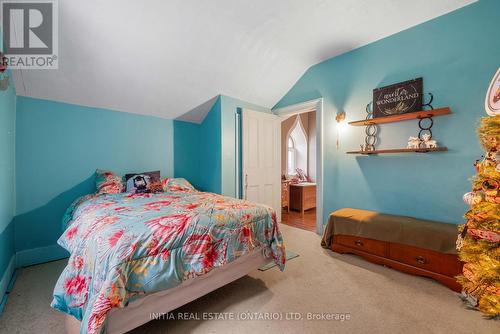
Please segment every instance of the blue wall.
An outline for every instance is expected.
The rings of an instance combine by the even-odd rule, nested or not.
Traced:
[[[221,100],[218,96],[213,105],[204,119],[201,124],[175,120],[174,123],[174,173],[175,177],[182,177],[186,179],[199,190],[217,193],[221,193]]]
[[[2,306],[2,300],[7,284],[10,279],[11,273],[6,271],[14,254],[14,225],[12,222],[14,216],[15,206],[15,134],[16,112],[16,98],[14,89],[11,87],[6,91],[0,91],[0,313]]]
[[[236,197],[236,120],[235,116],[238,108],[247,108],[252,110],[271,113],[270,109],[227,96],[219,95],[209,112],[201,124],[192,123],[181,121],[174,121],[175,177],[183,177],[187,179],[198,189],[222,194],[228,196]]]
[[[200,167],[200,126],[199,124],[175,120],[174,125],[174,176],[185,178],[197,189],[201,189],[200,178],[201,178]]]
[[[473,163],[482,153],[475,132],[480,117],[485,116],[484,101],[486,90],[494,73],[500,64],[500,45],[498,41],[498,27],[500,8],[500,1],[483,0],[459,10],[311,67],[275,107],[280,107],[320,97],[324,98],[325,115],[324,122],[324,222],[329,213],[343,207],[359,208],[454,223],[463,223],[462,216],[467,209],[462,200],[463,193],[470,190],[469,178],[474,174]],[[342,148],[337,151],[335,145],[336,127],[334,118],[337,111],[346,110],[348,121],[365,118],[365,106],[372,98],[372,88],[421,76],[424,80],[424,90],[435,95],[434,107],[451,106],[453,115],[435,118],[433,133],[440,144],[448,147],[451,151],[444,153],[369,156],[371,157],[346,155],[345,150],[358,150],[364,138],[364,128],[350,127],[343,133]],[[417,121],[381,125],[379,147],[392,148],[405,147],[408,137],[417,135]]]
[[[155,170],[161,170],[162,176],[173,176],[173,121],[152,117],[23,97],[17,97],[16,149],[17,187],[17,205],[15,223],[15,245],[17,251],[55,244],[61,232],[61,218],[66,208],[79,196],[95,191],[94,173],[97,168],[112,170],[120,174]]]
[[[200,190],[218,193],[226,196],[237,197],[236,188],[237,181],[236,168],[237,157],[236,146],[237,141],[236,122],[236,114],[238,109],[247,109],[261,112],[272,113],[271,109],[228,96],[219,95],[209,112],[201,124],[192,123],[181,121],[174,121],[175,177],[183,177],[187,179]],[[197,142],[199,146],[194,146]]]
[[[221,194],[221,110],[221,99],[219,96],[200,126],[200,141],[199,150],[200,154],[199,177],[200,190],[217,193]]]

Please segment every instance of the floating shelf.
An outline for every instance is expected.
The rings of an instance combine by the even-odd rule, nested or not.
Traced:
[[[444,107],[446,108],[441,108],[437,109],[420,111],[403,114],[393,115],[389,116],[379,117],[367,120],[362,120],[349,122],[348,124],[354,126],[366,126],[374,124],[379,124],[396,122],[415,119],[420,119],[430,117],[445,115],[451,113],[451,109],[448,107]]]
[[[371,151],[351,151],[345,153],[349,154],[369,155],[378,154],[385,154],[406,153],[424,153],[439,152],[448,151],[447,147],[439,147],[435,148],[428,148],[410,149],[406,148],[400,149],[382,149]]]

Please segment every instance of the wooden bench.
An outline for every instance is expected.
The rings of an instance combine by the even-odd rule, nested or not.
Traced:
[[[459,260],[455,248],[455,243],[458,232],[457,225],[447,224],[408,217],[383,214],[371,211],[354,209],[342,209],[332,213],[323,237],[322,243],[323,247],[327,247],[338,253],[349,253],[358,255],[371,262],[383,265],[411,274],[433,278],[455,291],[460,291],[461,287],[454,277],[462,273],[462,264]]]

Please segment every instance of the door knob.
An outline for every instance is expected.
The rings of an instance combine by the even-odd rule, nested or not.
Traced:
[[[248,174],[245,174],[245,180],[244,183],[245,181],[244,189],[245,187],[244,193],[245,191],[244,199],[247,200],[247,196],[248,182]]]

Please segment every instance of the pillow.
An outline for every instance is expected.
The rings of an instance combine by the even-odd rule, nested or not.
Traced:
[[[162,183],[163,191],[166,192],[193,192],[197,191],[186,179],[182,178],[164,178],[161,183]]]
[[[123,192],[124,188],[122,178],[111,171],[99,170],[99,168],[96,172],[96,194],[115,194]]]
[[[132,174],[126,174],[125,177],[126,188],[126,192],[135,193],[142,193],[161,192],[162,190],[160,178],[160,171],[154,171],[152,172],[148,172]]]

